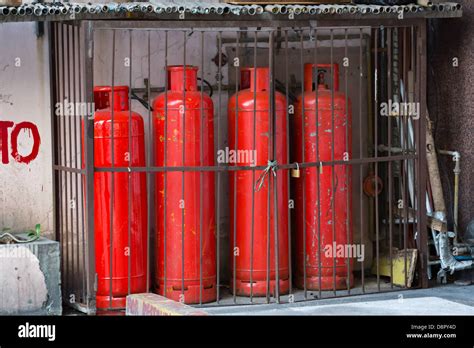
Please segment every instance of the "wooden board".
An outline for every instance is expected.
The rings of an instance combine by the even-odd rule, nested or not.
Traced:
[[[392,252],[392,260],[393,284],[398,286],[405,287],[405,250],[394,249]],[[406,285],[409,289],[412,285],[412,284],[416,267],[417,257],[417,249],[406,249],[406,266],[407,280]],[[390,256],[387,254],[380,255],[379,268],[379,275],[390,277],[391,275],[391,267]],[[372,267],[372,273],[377,274],[377,264],[374,260]]]
[[[0,6],[20,6],[22,4],[22,0],[0,0]]]

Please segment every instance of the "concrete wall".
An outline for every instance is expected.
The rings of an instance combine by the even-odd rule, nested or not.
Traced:
[[[474,186],[472,182],[474,171],[474,118],[472,114],[474,110],[474,54],[474,2],[470,0],[456,1],[462,4],[464,14],[461,19],[443,19],[430,22],[429,39],[431,46],[429,53],[429,74],[428,85],[430,114],[435,126],[434,137],[438,149],[456,150],[461,152],[462,159],[461,166],[462,171],[460,183],[460,232],[464,233],[468,223],[474,219]],[[450,221],[452,221],[453,193],[454,189],[453,163],[451,158],[444,156],[439,158],[441,173]],[[453,67],[453,58],[459,58],[459,67]]]
[[[11,121],[16,125],[8,128],[8,137],[4,139],[6,134],[0,134],[0,152],[3,158],[0,162],[0,230],[6,226],[16,231],[34,228],[35,224],[40,223],[46,236],[52,237],[52,196],[50,111],[49,78],[47,41],[46,37],[36,38],[34,23],[11,23],[9,24],[0,24],[0,122]],[[30,154],[36,141],[34,131],[30,129],[14,129],[22,122],[31,122],[33,127],[37,127],[40,139],[38,153],[36,157],[28,159],[21,158]],[[11,133],[18,133],[18,156],[12,155]]]

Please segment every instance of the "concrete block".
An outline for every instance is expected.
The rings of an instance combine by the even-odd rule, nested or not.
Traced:
[[[204,316],[209,315],[206,311],[192,307],[182,303],[174,301],[159,295],[151,293],[144,293],[140,294],[127,295],[126,306],[126,315],[135,316],[133,315],[146,316]]]
[[[60,255],[58,242],[41,237],[35,242],[24,244],[0,244],[0,315],[62,315],[60,268]],[[19,234],[20,237],[26,238],[26,234]]]

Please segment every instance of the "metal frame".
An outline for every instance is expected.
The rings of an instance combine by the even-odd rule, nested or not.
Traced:
[[[377,94],[370,102],[374,103],[373,156],[363,156],[362,139],[359,139],[360,157],[347,160],[334,160],[334,148],[331,161],[321,161],[295,164],[290,162],[288,152],[288,163],[278,164],[278,171],[289,171],[293,169],[332,167],[339,165],[351,166],[362,174],[365,167],[374,166],[376,177],[381,167],[388,166],[389,197],[388,210],[379,202],[379,195],[374,198],[375,218],[374,224],[377,238],[382,221],[379,209],[390,221],[388,246],[392,247],[394,230],[392,226],[393,208],[392,199],[396,190],[392,178],[392,169],[398,167],[413,170],[416,219],[413,224],[419,256],[419,286],[428,287],[427,269],[428,253],[425,206],[425,193],[427,182],[426,158],[424,154],[426,122],[426,19],[373,19],[335,20],[287,19],[275,20],[261,16],[226,22],[226,27],[233,26],[241,28],[237,32],[235,44],[238,51],[240,33],[248,33],[245,27],[265,27],[268,33],[268,60],[271,74],[270,97],[270,113],[274,114],[275,102],[275,45],[288,47],[288,33],[296,28],[314,37],[314,61],[318,62],[318,33],[330,30],[331,40],[335,31],[343,30],[345,34],[345,48],[347,53],[348,30],[359,30],[361,41],[365,30],[369,28],[374,39],[373,52],[365,52],[365,59],[369,58],[377,71],[380,63],[378,41],[391,43],[391,39],[380,41],[379,35],[396,32],[407,33],[407,28],[411,28],[411,65],[416,68],[414,92],[420,106],[421,114],[418,120],[405,119],[400,130],[408,132],[409,121],[414,131],[414,148],[405,144],[402,154],[395,154],[390,150],[388,155],[379,155],[377,149],[380,144],[379,124]],[[150,239],[153,222],[151,180],[154,173],[176,171],[182,172],[184,182],[185,172],[200,171],[201,183],[204,172],[215,172],[218,196],[222,173],[240,170],[251,170],[255,178],[257,172],[265,170],[267,166],[224,166],[220,165],[192,167],[187,166],[159,167],[149,165],[153,156],[153,144],[147,143],[147,167],[122,167],[102,168],[94,166],[94,124],[92,115],[81,116],[85,140],[83,146],[77,145],[81,127],[76,118],[66,117],[58,118],[53,108],[51,122],[53,129],[53,148],[54,210],[56,231],[63,250],[63,281],[64,297],[69,304],[90,314],[95,313],[95,293],[97,282],[95,269],[94,240],[94,173],[106,172],[111,173],[129,172],[129,178],[132,173],[147,172],[148,192],[148,246],[150,250]],[[101,30],[114,32],[112,47],[115,52],[115,30],[148,31],[148,66],[150,75],[150,33],[156,31],[167,32],[182,31],[186,41],[186,32],[201,32],[202,41],[206,32],[214,32],[217,36],[219,50],[223,44],[222,34],[228,30],[222,27],[222,16],[213,20],[189,20],[149,21],[145,20],[111,21],[104,20],[90,21],[53,22],[50,26],[51,76],[53,105],[66,98],[93,104],[94,67],[94,32]],[[250,297],[249,301],[236,300],[235,292],[231,302],[220,303],[220,268],[219,222],[217,218],[217,305],[235,305],[261,302]],[[221,112],[221,94],[224,90],[221,80],[218,80],[218,106],[216,125],[220,128]],[[409,210],[407,203],[403,220],[404,232],[403,239],[406,247]],[[362,116],[362,96],[359,92],[359,111],[353,110],[353,114],[359,113],[360,138],[364,120]],[[257,33],[247,41],[254,45],[253,65],[257,66]],[[406,85],[408,48],[404,48],[403,80]],[[346,294],[334,287],[333,295],[338,297],[357,294],[348,287]],[[390,291],[394,290],[392,281],[389,289],[381,289],[377,257],[377,291]],[[348,93],[347,69],[341,77],[346,94],[346,106]],[[73,199],[76,207],[75,218],[67,209],[67,203]],[[355,208],[348,214],[361,214],[361,235],[364,229],[363,212],[361,207],[359,213]],[[293,302],[288,298],[282,299],[277,286],[275,297],[277,303],[288,301]],[[288,57],[286,48],[286,87],[288,104]],[[388,127],[388,148],[392,146],[392,127]],[[361,44],[358,66],[361,70],[364,54]],[[301,298],[296,301],[309,299],[306,284]],[[153,134],[150,109],[147,115],[150,121],[149,138]],[[275,140],[275,117],[273,117],[271,139]],[[301,35],[301,62],[303,62],[303,42],[307,36]],[[407,197],[408,184],[404,182],[402,197]],[[390,67],[386,78],[391,87],[392,72]],[[274,190],[275,213],[277,217],[277,190]],[[149,101],[152,89],[150,81],[146,89]],[[374,79],[375,93],[383,88]],[[76,156],[80,152],[83,164],[72,154],[73,148]],[[366,292],[362,267],[362,293]],[[362,182],[360,182],[360,205],[362,206]],[[266,303],[272,301],[267,287]],[[276,247],[278,251],[278,233],[274,233]],[[222,72],[222,62],[219,56],[218,71]],[[379,238],[376,239],[376,251],[379,255]],[[370,84],[372,71],[367,71],[367,77]],[[276,157],[276,147],[271,145],[270,149]],[[362,85],[362,70],[359,77],[359,89]],[[148,278],[150,274],[150,256],[148,256]],[[164,50],[168,49],[168,35],[167,33]],[[321,290],[311,292],[318,293],[318,298],[323,298]],[[290,283],[291,277],[291,245],[290,241]],[[75,301],[69,301],[71,293],[75,295]],[[183,58],[186,65],[186,49],[184,48]],[[222,208],[217,205],[218,218]],[[408,180],[408,172],[401,177]],[[295,291],[290,284],[290,295]],[[81,289],[80,297],[74,294]],[[166,57],[164,67],[169,65]],[[276,222],[273,229],[279,230]],[[287,234],[291,236],[290,225]],[[333,58],[331,43],[331,63]],[[394,124],[389,116],[389,124]],[[70,130],[73,124],[75,133]],[[334,128],[334,109],[332,123]],[[112,75],[112,87],[115,80]],[[334,98],[334,86],[331,92]],[[200,219],[202,228],[202,210]],[[386,61],[391,65],[391,58]],[[130,35],[130,51],[132,43]],[[78,197],[82,194],[83,201]],[[390,86],[388,94],[392,93]],[[82,262],[82,268],[77,263]]]

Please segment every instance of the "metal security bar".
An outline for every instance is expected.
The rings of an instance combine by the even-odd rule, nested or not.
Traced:
[[[370,21],[318,21],[318,25],[295,20],[261,26],[250,21],[224,28],[217,22],[84,21],[71,24],[51,23],[51,55],[54,106],[71,101],[75,114],[53,113],[54,143],[55,216],[62,254],[64,300],[84,311],[123,310],[128,293],[154,292],[181,302],[201,306],[284,303],[427,286],[426,169],[425,157],[426,59],[425,23],[421,20],[387,20],[374,27]]]

